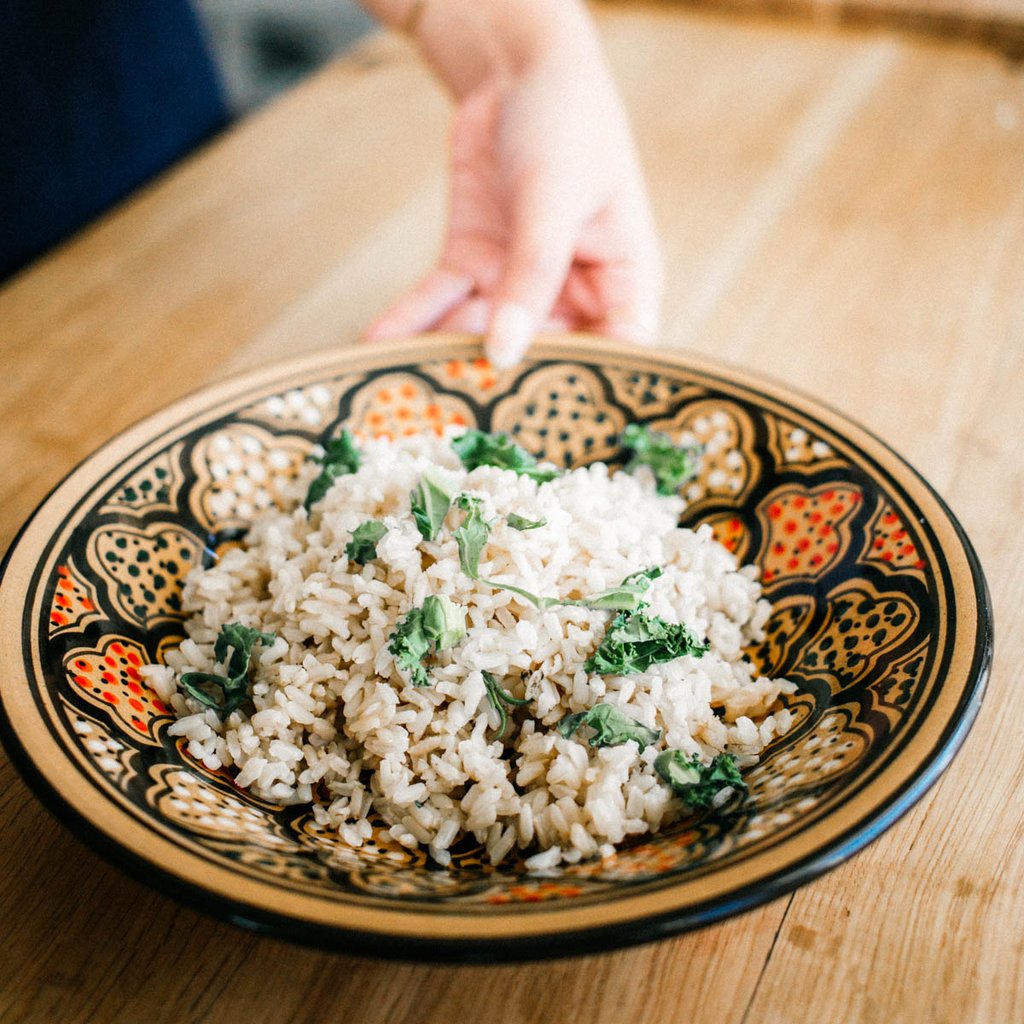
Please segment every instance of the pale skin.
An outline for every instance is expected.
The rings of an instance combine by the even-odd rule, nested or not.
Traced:
[[[588,15],[580,0],[425,0],[360,0],[370,13],[392,26],[409,30],[426,61],[454,98],[455,112],[451,141],[451,190],[448,229],[437,266],[370,326],[365,337],[372,341],[446,328],[481,333],[490,360],[501,369],[519,362],[539,329],[585,329],[647,346],[657,340],[662,285],[661,262],[643,177],[627,119]]]

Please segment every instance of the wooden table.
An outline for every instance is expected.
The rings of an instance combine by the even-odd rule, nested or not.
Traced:
[[[1024,1020],[1024,801],[1021,797],[1024,671],[1024,458],[1024,81],[1020,71],[984,49],[879,33],[827,30],[632,4],[601,7],[601,27],[636,124],[664,241],[669,281],[664,341],[750,366],[824,398],[893,443],[931,480],[961,518],[981,554],[995,601],[998,641],[988,698],[973,732],[951,768],[913,811],[851,862],[787,897],[712,928],[645,947],[584,959],[512,967],[452,968],[376,963],[290,947],[205,918],[138,885],[81,846],[40,807],[5,761],[0,761],[0,1022],[263,1022],[662,1021],[767,1024],[809,1022],[1006,1022]],[[371,315],[426,267],[436,250],[443,214],[446,105],[404,43],[381,37],[253,117],[1,291],[0,545],[63,474],[113,432],[200,384],[285,354],[349,343]]]

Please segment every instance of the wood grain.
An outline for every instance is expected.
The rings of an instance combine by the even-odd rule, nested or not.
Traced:
[[[820,26],[896,29],[928,36],[980,43],[1017,60],[1024,56],[1024,6],[1017,0],[675,0],[693,7],[744,15],[771,15],[811,21]]]
[[[1024,884],[1021,737],[1024,732],[1024,546],[1016,512],[1024,503],[1024,188],[1024,81],[1019,71],[984,49],[899,36],[697,15],[682,6],[600,5],[601,28],[635,122],[667,257],[666,344],[731,359],[819,396],[875,430],[924,472],[961,518],[986,567],[996,609],[997,653],[985,708],[961,755],[917,808],[851,862],[784,899],[701,932],[615,954],[526,966],[470,968],[383,964],[292,947],[238,930],[173,903],[106,865],[56,824],[0,758],[0,1023],[161,1022],[492,1021],[628,1020],[764,1024],[836,1021],[1007,1023],[1024,1018],[1024,933],[1017,896]],[[404,42],[379,38],[241,125],[0,291],[0,337],[6,372],[0,376],[0,542],[7,544],[30,509],[76,461],[129,422],[210,379],[284,355],[349,343],[379,308],[425,269],[437,247],[443,217],[445,104]]]

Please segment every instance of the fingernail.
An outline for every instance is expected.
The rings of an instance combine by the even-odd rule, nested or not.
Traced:
[[[519,363],[533,339],[534,319],[526,308],[516,303],[504,303],[498,309],[494,317],[485,347],[486,353],[493,366],[498,369],[508,369]]]

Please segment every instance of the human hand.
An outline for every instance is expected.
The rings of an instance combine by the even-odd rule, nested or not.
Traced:
[[[427,59],[456,94],[457,107],[452,135],[451,206],[447,234],[437,267],[372,325],[366,335],[371,341],[439,328],[484,333],[486,353],[499,368],[517,364],[539,329],[587,329],[643,344],[654,343],[658,328],[662,268],[642,175],[622,106],[586,14],[573,3],[517,0],[513,14],[520,18],[531,12],[563,19],[556,28],[547,23],[531,34],[494,16],[501,0],[473,7],[489,11],[490,19],[452,33],[450,23],[422,42]],[[439,5],[459,0],[430,0]]]

